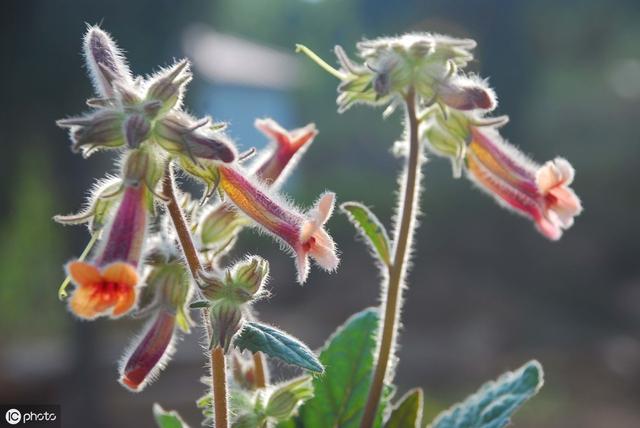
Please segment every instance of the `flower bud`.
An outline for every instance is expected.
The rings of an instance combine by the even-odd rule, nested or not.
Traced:
[[[266,283],[269,272],[269,262],[258,256],[252,256],[237,264],[233,268],[231,275],[233,283],[233,287],[240,288],[252,297],[259,294],[264,284]]]
[[[298,408],[307,400],[313,397],[312,376],[303,376],[301,377],[277,386],[268,399],[265,410],[265,414],[269,417],[274,419],[279,422],[288,419],[295,414]]]
[[[123,167],[123,180],[126,185],[132,185],[136,186],[142,183],[153,192],[156,186],[163,174],[163,161],[150,151],[144,148],[134,150],[130,150],[126,156]]]
[[[451,134],[434,124],[426,127],[422,137],[431,151],[441,156],[447,157],[451,160],[454,177],[458,178],[461,176],[466,147],[466,142]]]
[[[123,126],[124,128],[124,139],[129,148],[134,149],[138,148],[141,143],[148,138],[150,132],[151,126],[148,120],[142,114],[130,114],[124,122]]]
[[[159,73],[155,76],[151,78],[151,82],[147,91],[147,99],[160,101],[162,104],[161,112],[166,112],[173,108],[179,108],[182,100],[183,94],[187,84],[191,80],[192,76],[189,70],[189,61],[185,59],[177,63],[171,67]]]
[[[76,152],[81,151],[85,157],[90,155],[94,151],[103,148],[113,148],[122,146],[124,144],[123,131],[123,123],[125,118],[123,114],[116,110],[105,108],[86,116],[67,119],[57,121],[57,125],[64,128],[69,128],[69,133],[72,143],[72,151]]]
[[[212,303],[210,310],[210,318],[212,330],[212,334],[210,348],[222,347],[226,354],[230,346],[235,335],[241,330],[243,322],[243,310],[241,306],[228,299],[220,299]]]
[[[449,107],[459,110],[472,110],[476,109],[487,110],[493,110],[496,106],[496,98],[494,92],[482,82],[476,79],[458,78],[452,78],[444,81],[437,85],[436,91],[441,101]]]
[[[246,219],[238,215],[237,210],[228,204],[223,203],[216,206],[204,214],[200,223],[200,231],[199,235],[202,243],[205,248],[210,248],[212,245],[223,244],[232,239],[236,234],[239,228],[246,223]]]
[[[154,140],[168,152],[185,156],[192,160],[201,159],[218,161],[226,163],[233,162],[236,157],[235,148],[230,140],[221,133],[213,131],[209,126],[209,120],[206,119],[196,122],[184,113],[173,112],[156,124],[154,131]]]
[[[121,52],[109,34],[105,32],[97,26],[90,26],[88,29],[84,39],[84,49],[85,59],[97,93],[103,97],[111,97],[114,95],[113,84],[114,80],[119,80],[125,83],[129,83],[131,79],[130,71]]]

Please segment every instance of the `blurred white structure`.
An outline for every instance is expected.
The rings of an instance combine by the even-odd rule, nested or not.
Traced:
[[[214,119],[232,123],[229,132],[241,149],[261,148],[267,140],[253,128],[255,118],[271,117],[287,128],[301,126],[292,92],[300,82],[301,58],[297,58],[293,50],[287,52],[234,36],[216,32],[203,24],[190,26],[183,34],[183,50],[188,58],[193,62],[195,82],[193,88],[198,90],[194,108],[199,115],[210,114]],[[205,81],[207,86],[197,85],[197,81]]]
[[[216,32],[203,25],[194,25],[186,29],[183,40],[183,48],[188,57],[193,61],[196,74],[215,84],[226,84],[285,90],[297,85],[299,81],[299,61],[293,54],[293,45],[289,53],[234,36]]]

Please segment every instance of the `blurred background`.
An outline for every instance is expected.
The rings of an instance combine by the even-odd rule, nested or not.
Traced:
[[[486,381],[535,357],[545,365],[546,387],[515,417],[515,426],[561,428],[640,427],[640,212],[640,4],[637,0],[501,1],[270,0],[118,1],[107,2],[11,0],[3,2],[0,139],[0,275],[0,403],[61,403],[65,427],[152,427],[151,403],[179,410],[191,425],[198,426],[201,418],[192,402],[205,391],[198,378],[204,373],[197,332],[185,338],[163,375],[142,394],[132,395],[117,384],[117,362],[130,339],[141,327],[141,321],[74,321],[55,294],[63,278],[62,263],[81,252],[88,238],[85,228],[63,228],[50,220],[54,214],[76,211],[93,181],[112,168],[108,153],[83,160],[70,152],[66,134],[53,121],[84,110],[84,100],[93,93],[80,56],[85,23],[101,23],[127,52],[134,73],[143,75],[186,55],[194,61],[195,77],[185,102],[195,114],[230,122],[230,131],[242,150],[263,147],[266,141],[252,126],[254,118],[271,116],[289,128],[315,121],[321,133],[283,190],[306,207],[325,189],[336,191],[340,200],[364,200],[389,226],[395,201],[396,177],[402,164],[388,152],[401,130],[399,113],[383,122],[379,109],[355,108],[340,116],[335,112],[336,80],[293,51],[294,43],[303,43],[333,63],[332,47],[341,43],[352,55],[354,44],[363,38],[427,30],[476,39],[478,46],[471,69],[489,77],[501,100],[497,113],[512,116],[503,134],[540,162],[562,154],[578,170],[574,186],[586,209],[559,243],[548,243],[527,221],[503,210],[464,179],[453,180],[448,161],[433,158],[426,166],[422,216],[406,298],[396,381],[400,395],[413,386],[424,386],[429,416],[468,395]],[[330,276],[314,268],[305,288],[295,285],[293,263],[268,239],[245,230],[235,253],[253,252],[268,258],[272,266],[272,299],[257,306],[262,317],[317,347],[352,313],[378,303],[378,274],[365,247],[343,215],[336,215],[328,225],[343,254],[339,273]]]

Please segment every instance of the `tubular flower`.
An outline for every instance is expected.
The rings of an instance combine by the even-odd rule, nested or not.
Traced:
[[[296,162],[304,153],[318,133],[314,123],[309,124],[304,127],[295,129],[291,131],[287,131],[272,119],[259,119],[255,121],[255,127],[271,140],[275,142],[275,146],[271,151],[267,153],[262,161],[258,162],[258,166],[255,174],[258,178],[271,186],[275,186],[286,179],[287,172],[292,169]]]
[[[549,239],[556,240],[560,238],[564,229],[571,227],[574,218],[582,211],[581,202],[572,189],[568,187],[574,178],[574,171],[569,162],[562,158],[557,158],[540,166],[532,162],[510,145],[501,139],[498,133],[490,130],[485,131],[472,126],[471,131],[472,138],[466,153],[466,163],[468,176],[503,205],[532,219],[540,232]]]
[[[128,389],[135,392],[143,390],[146,385],[153,381],[168,362],[173,352],[173,345],[178,335],[178,330],[188,334],[192,324],[187,311],[187,304],[191,300],[192,290],[190,276],[185,265],[181,261],[179,253],[175,245],[175,237],[169,234],[161,233],[151,239],[151,248],[146,258],[146,263],[150,268],[144,280],[144,297],[140,299],[148,302],[139,310],[139,314],[153,313],[152,318],[141,335],[134,340],[119,367],[120,383]]]
[[[339,261],[334,243],[323,227],[332,213],[336,195],[332,193],[326,193],[321,196],[314,208],[305,215],[284,203],[273,198],[260,186],[252,182],[235,169],[227,167],[220,167],[220,186],[232,202],[249,217],[290,248],[295,253],[297,272],[297,279],[300,284],[305,283],[309,270],[308,259],[310,255],[324,270],[332,271],[337,268]]]
[[[91,319],[104,315],[109,315],[116,318],[130,311],[136,303],[136,287],[139,281],[138,268],[142,252],[146,231],[148,211],[148,201],[147,188],[141,184],[125,186],[115,216],[104,232],[106,237],[94,260],[89,262],[73,261],[67,265],[67,271],[76,287],[69,302],[69,309],[80,318]]]
[[[256,178],[271,188],[276,187],[283,182],[287,175],[313,141],[318,132],[314,124],[309,124],[303,127],[288,131],[283,128],[273,119],[257,119],[255,123],[256,128],[269,138],[275,142],[275,146],[264,153],[252,166]],[[242,226],[246,224],[246,220],[228,203],[222,202],[204,214],[201,221],[200,234],[202,244],[206,247],[216,244],[223,244],[232,239]]]
[[[155,317],[131,354],[127,359],[121,370],[120,383],[127,388],[136,392],[141,391],[162,367],[170,356],[176,328],[176,313],[163,309],[158,311]]]

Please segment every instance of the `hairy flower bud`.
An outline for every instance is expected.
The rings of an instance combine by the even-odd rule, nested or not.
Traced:
[[[231,278],[233,282],[233,286],[242,290],[252,297],[260,293],[261,290],[266,282],[269,272],[269,263],[261,257],[256,256],[252,256],[239,263],[235,264],[231,273]]]
[[[435,124],[425,127],[422,138],[428,145],[431,151],[441,156],[451,159],[453,174],[457,178],[461,177],[466,148],[466,142],[455,135],[442,129]]]
[[[210,319],[212,330],[212,334],[210,348],[222,347],[226,354],[230,346],[234,337],[242,328],[244,317],[242,306],[235,303],[227,299],[220,299],[213,302],[210,308]]]
[[[123,181],[125,185],[137,185],[141,183],[145,185],[150,191],[154,192],[156,186],[163,174],[164,168],[164,162],[160,159],[152,151],[145,148],[141,148],[136,150],[130,150],[125,156],[123,166]]]
[[[181,105],[182,99],[186,86],[192,78],[189,68],[190,65],[188,60],[184,59],[171,67],[158,73],[151,78],[147,92],[147,99],[152,100],[157,100],[162,103],[162,107],[160,113],[168,111],[174,108],[179,109]]]
[[[472,110],[477,109],[490,111],[496,107],[496,97],[494,92],[488,87],[486,83],[479,80],[459,77],[454,77],[439,82],[436,86],[436,92],[439,99],[447,106],[459,110]]]
[[[85,59],[97,93],[102,97],[110,97],[114,96],[113,83],[116,79],[126,83],[130,83],[131,79],[130,71],[121,52],[109,34],[104,31],[97,26],[89,26],[86,34],[84,38],[84,51]]]
[[[296,413],[298,408],[307,400],[313,397],[312,376],[303,376],[292,380],[283,384],[277,385],[269,397],[265,409],[265,415],[280,422],[290,418]]]
[[[69,135],[72,142],[72,151],[76,152],[81,151],[86,158],[96,150],[104,148],[117,148],[124,144],[123,130],[124,114],[119,111],[108,108],[104,108],[85,116],[59,120],[56,125],[65,128],[69,128]]]
[[[223,134],[213,130],[208,119],[196,121],[184,113],[180,112],[173,112],[164,118],[158,121],[154,129],[153,140],[170,153],[183,156],[194,162],[199,159],[212,160],[227,163],[233,162],[237,156],[233,143]]]
[[[128,147],[134,149],[138,148],[142,142],[148,138],[151,128],[150,122],[141,114],[132,114],[126,118],[123,125],[124,129],[124,139]]]
[[[240,228],[247,223],[246,219],[238,214],[237,210],[232,205],[225,203],[220,203],[204,213],[200,222],[199,235],[201,242],[205,249],[218,245],[223,245],[233,239]]]

